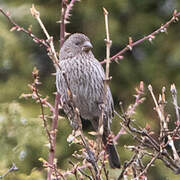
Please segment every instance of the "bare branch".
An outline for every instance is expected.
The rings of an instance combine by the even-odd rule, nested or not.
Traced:
[[[25,33],[33,39],[35,43],[38,43],[42,45],[47,48],[49,48],[49,46],[44,39],[40,39],[36,36],[29,30],[27,30],[24,28],[20,26],[13,20],[8,12],[6,12],[8,13],[4,12],[4,10],[0,8],[0,11],[7,19],[13,26],[13,28],[11,28],[11,31],[18,30],[16,31],[21,31]]]
[[[53,165],[54,163],[55,154],[56,148],[56,139],[58,120],[59,111],[57,110],[59,110],[58,105],[59,107],[60,96],[58,92],[56,95],[55,101],[53,117],[52,121],[51,130],[52,141],[52,145],[49,150],[49,159],[48,157],[49,161],[48,159],[49,164]],[[48,175],[47,179],[50,180],[51,180],[51,176],[52,172],[53,172],[51,168],[48,171]]]
[[[178,105],[177,98],[177,92],[175,84],[172,84],[171,87],[170,91],[171,89],[171,91],[173,102],[176,113],[177,121],[176,121],[178,126],[180,126],[180,117]]]
[[[62,0],[61,3],[61,13],[60,28],[60,50],[65,40],[66,35],[70,34],[66,32],[66,24],[70,22],[68,21],[71,15],[70,12],[71,12],[73,7],[76,1],[77,2],[81,0],[71,0],[69,4],[68,4],[66,0]]]
[[[179,16],[180,16],[180,12],[178,12],[175,10],[174,10],[172,18],[159,28],[150,34],[144,37],[143,38],[136,41],[135,42],[129,41],[129,44],[119,52],[112,57],[110,59],[111,63],[113,61],[119,60],[117,59],[122,59],[122,54],[123,54],[129,50],[132,50],[133,47],[145,41],[145,40],[149,40],[150,42],[156,37],[154,36],[162,32],[166,32],[168,27],[172,22],[176,22],[177,21]],[[104,60],[100,62],[102,63],[100,64],[105,64],[106,62],[106,60]]]
[[[33,4],[31,10],[30,8],[32,16],[34,16],[36,20],[37,20],[45,35],[46,35],[47,41],[49,44],[50,48],[48,48],[48,54],[51,59],[53,62],[56,69],[56,71],[59,66],[58,65],[58,60],[54,45],[53,41],[53,37],[50,37],[50,36],[45,27],[40,18],[40,14],[39,11],[36,10]]]
[[[105,20],[106,40],[105,38],[106,48],[106,60],[107,58],[106,65],[105,77],[104,84],[104,91],[103,104],[101,106],[101,114],[99,118],[98,133],[98,143],[99,141],[98,145],[98,149],[100,152],[101,148],[102,141],[103,129],[104,114],[104,110],[106,103],[107,105],[107,95],[108,83],[110,79],[109,78],[109,73],[110,57],[110,49],[111,43],[109,35],[108,18],[108,11],[104,8],[103,8]]]
[[[138,179],[143,175],[147,173],[147,171],[149,168],[154,162],[158,157],[160,153],[160,152],[155,155],[154,156],[144,169],[138,176],[137,179]]]

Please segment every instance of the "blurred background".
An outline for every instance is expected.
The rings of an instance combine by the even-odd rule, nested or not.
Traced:
[[[54,103],[55,96],[52,93],[56,91],[55,82],[55,76],[50,75],[56,71],[46,53],[46,49],[33,42],[32,39],[22,32],[8,31],[13,27],[1,13],[0,16],[0,176],[15,162],[19,169],[18,172],[10,174],[6,179],[21,180],[45,179],[45,172],[39,159],[40,157],[47,159],[48,155],[47,138],[43,126],[43,121],[39,118],[40,112],[40,106],[30,99],[27,100],[19,98],[22,93],[29,93],[28,84],[32,82],[32,73],[33,67],[38,67],[40,74],[40,80],[42,84],[39,89],[43,96],[49,96],[49,102]],[[156,96],[161,92],[161,88],[165,86],[167,90],[167,109],[168,113],[172,113],[172,122],[175,118],[170,92],[170,84],[175,83],[178,91],[180,91],[180,23],[174,23],[168,28],[167,33],[159,33],[152,42],[147,41],[137,46],[130,52],[124,53],[124,59],[119,61],[120,64],[112,63],[110,69],[110,73],[113,78],[110,84],[117,111],[120,109],[118,104],[121,100],[125,111],[129,105],[134,102],[135,86],[136,88],[141,80],[145,82],[146,101],[137,110],[135,117],[138,125],[144,127],[148,122],[152,129],[158,133],[159,122],[155,112],[153,109],[154,105],[147,88],[148,83],[152,85]],[[110,35],[112,42],[111,55],[114,55],[127,45],[129,35],[135,41],[154,31],[171,18],[174,9],[180,10],[180,0],[142,0],[110,0],[99,1],[97,0],[83,0],[75,4],[72,12],[73,16],[69,19],[71,23],[67,25],[67,32],[72,33],[77,32],[81,32],[87,35],[91,40],[94,47],[93,52],[99,61],[105,59],[105,45],[104,41],[105,37],[104,18],[102,7],[105,7],[109,12]],[[31,15],[29,10],[34,2],[36,8],[40,11],[42,20],[50,34],[54,37],[56,50],[59,51],[59,22],[61,1],[49,0],[30,0],[26,1],[22,0],[0,0],[0,7],[11,14],[12,18],[20,25],[27,29],[28,27],[32,26],[32,32],[40,38],[45,38],[44,34],[36,21]],[[68,159],[73,159],[71,155],[77,146],[68,147],[67,136],[72,131],[67,120],[60,120],[58,128],[57,147],[58,168],[66,169],[69,166]],[[151,167],[149,171],[149,179],[179,179],[179,175],[175,175],[158,160],[155,167]],[[135,141],[127,134],[121,136],[118,142],[118,149],[122,162],[129,159],[132,155],[122,146],[131,144]],[[115,118],[112,125],[113,132],[116,134],[120,129],[119,120]],[[116,177],[120,172],[113,170],[112,176]]]

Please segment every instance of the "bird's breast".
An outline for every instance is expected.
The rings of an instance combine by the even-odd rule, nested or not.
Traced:
[[[80,112],[81,116],[84,116],[84,118],[88,119],[92,118],[93,115],[98,116],[100,112],[98,107],[100,102],[102,102],[104,89],[103,78],[104,80],[104,72],[100,64],[97,64],[100,62],[95,62],[91,60],[89,60],[85,58],[75,58],[68,61],[63,61],[59,64],[65,73],[67,78],[67,82],[72,92],[75,97],[75,102]],[[66,92],[65,89],[64,92]]]

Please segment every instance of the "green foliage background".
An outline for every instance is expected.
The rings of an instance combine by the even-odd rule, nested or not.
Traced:
[[[31,73],[35,65],[40,71],[40,80],[42,84],[39,89],[44,96],[49,95],[50,102],[54,103],[54,96],[52,93],[56,91],[55,84],[55,77],[50,74],[55,71],[51,62],[46,54],[46,50],[33,42],[31,38],[21,32],[9,32],[12,25],[8,23],[4,16],[0,15],[0,175],[4,173],[10,166],[14,162],[18,165],[19,171],[10,175],[6,179],[16,180],[27,179],[31,180],[36,179],[40,180],[46,178],[41,163],[37,159],[41,157],[47,159],[48,155],[47,138],[42,125],[42,121],[39,117],[41,107],[32,100],[18,99],[22,93],[30,93],[27,84],[32,82]],[[113,43],[111,50],[112,55],[116,53],[128,44],[128,37],[131,36],[135,41],[152,32],[171,17],[174,9],[180,10],[180,1],[176,0],[132,0],[134,1],[126,0],[83,0],[79,3],[76,3],[72,12],[73,16],[70,19],[71,23],[67,25],[67,31],[71,33],[76,32],[82,32],[89,36],[94,46],[93,51],[98,60],[103,60],[105,57],[105,47],[104,40],[105,36],[104,19],[102,7],[105,7],[109,12],[110,35]],[[168,34],[162,33],[158,35],[152,43],[147,41],[135,47],[132,51],[124,54],[124,59],[118,64],[112,62],[110,71],[113,78],[111,82],[111,88],[116,106],[117,111],[119,109],[118,102],[122,100],[125,110],[133,101],[134,89],[141,80],[145,82],[145,86],[151,83],[157,96],[162,87],[166,85],[167,91],[167,96],[170,97],[169,91],[171,83],[175,83],[180,93],[180,23],[174,23],[168,29]],[[41,13],[41,17],[49,32],[54,38],[57,52],[59,48],[59,24],[55,23],[59,20],[60,12],[60,1],[50,0],[30,0],[26,1],[20,0],[1,0],[0,5],[5,11],[9,11],[14,20],[27,29],[32,24],[32,32],[41,38],[45,38],[36,20],[32,18],[29,10],[33,2]],[[66,120],[60,120],[59,125],[57,145],[57,150],[58,166],[65,169],[68,165],[68,161],[75,147],[69,147],[66,139],[71,130]],[[156,132],[158,128],[158,121],[153,110],[153,103],[147,90],[147,100],[137,111],[136,118],[142,127],[148,122]],[[179,177],[166,168],[160,162],[156,162],[157,168],[151,167],[149,173],[149,179],[178,179]],[[118,150],[122,161],[127,160],[132,154],[126,151],[123,146],[134,142],[128,135],[123,135],[119,140]],[[115,119],[112,125],[112,129],[116,133],[120,128],[118,120]],[[173,112],[171,105],[171,99],[169,98],[168,111]],[[119,171],[113,170],[113,175],[118,175]]]

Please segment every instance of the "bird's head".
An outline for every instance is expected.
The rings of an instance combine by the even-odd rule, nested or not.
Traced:
[[[91,50],[93,47],[88,37],[83,34],[79,33],[74,33],[76,34],[72,34],[64,43],[60,51],[60,59],[65,59],[66,57],[69,58],[69,57],[73,57],[81,53],[87,53],[85,54],[91,53]]]

